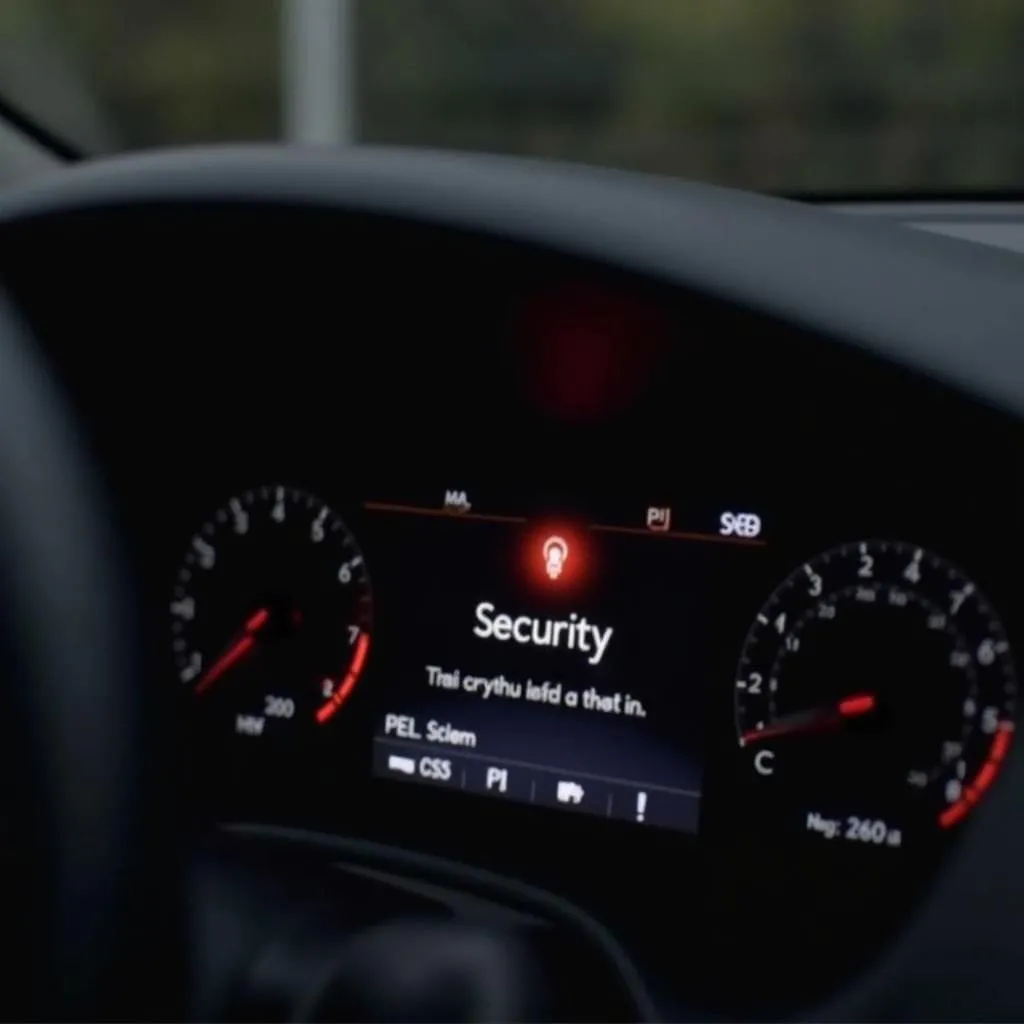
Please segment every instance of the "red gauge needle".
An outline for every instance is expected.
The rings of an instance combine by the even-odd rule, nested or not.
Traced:
[[[742,735],[743,744],[794,733],[808,732],[835,727],[845,721],[865,715],[875,710],[877,705],[876,698],[870,694],[861,694],[842,699],[834,706],[795,712],[777,717],[762,728],[750,730]]]
[[[250,652],[256,642],[256,636],[269,620],[270,612],[263,607],[257,611],[246,621],[242,634],[211,666],[196,685],[195,692],[201,694]]]

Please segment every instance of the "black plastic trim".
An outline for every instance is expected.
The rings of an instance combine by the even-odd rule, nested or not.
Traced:
[[[579,907],[545,890],[480,869],[431,855],[427,855],[357,838],[328,835],[292,828],[244,823],[224,825],[223,830],[228,834],[315,848],[355,863],[412,874],[422,879],[441,880],[539,914],[574,929],[604,954],[609,963],[619,974],[637,1007],[640,1020],[654,1022],[664,1019],[641,975],[627,953],[606,928]]]

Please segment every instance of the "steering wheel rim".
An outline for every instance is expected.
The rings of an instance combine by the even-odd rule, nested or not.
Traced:
[[[148,1019],[180,1017],[181,967],[176,833],[168,797],[173,782],[160,759],[167,746],[152,731],[156,687],[145,685],[129,587],[100,488],[52,375],[10,300],[0,297],[0,650],[4,658],[2,742],[6,868],[0,894],[5,902],[6,949],[13,952],[2,997],[13,1017],[37,1019]]]

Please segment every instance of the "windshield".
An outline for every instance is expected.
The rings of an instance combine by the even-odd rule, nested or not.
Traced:
[[[0,93],[49,128],[93,153],[197,142],[277,139],[422,145],[523,154],[638,169],[782,193],[979,193],[1018,190],[1024,180],[1024,126],[1018,117],[1024,89],[1024,4],[1017,0],[453,0],[4,0],[0,6]]]

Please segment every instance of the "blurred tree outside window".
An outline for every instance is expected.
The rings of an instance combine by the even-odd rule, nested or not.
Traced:
[[[769,191],[909,194],[1014,191],[1024,184],[1024,3],[1017,0],[405,0],[354,0],[356,74],[359,141],[507,152],[632,168]],[[4,0],[0,6],[0,92],[54,129],[94,152],[213,141],[266,140],[281,137],[281,12],[278,0]]]

